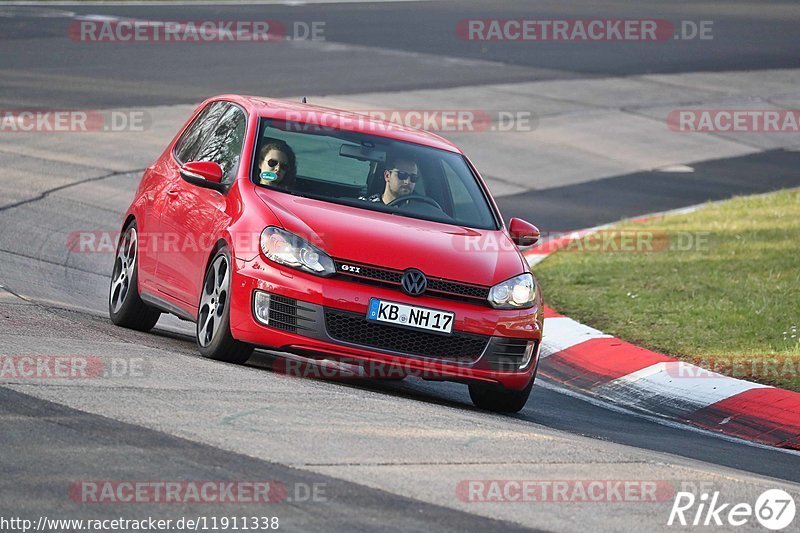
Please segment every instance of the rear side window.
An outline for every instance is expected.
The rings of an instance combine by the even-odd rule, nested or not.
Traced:
[[[218,163],[223,171],[223,182],[227,183],[232,182],[238,168],[243,146],[246,126],[246,119],[245,114],[239,107],[232,104],[228,104],[212,132],[202,144],[200,151],[194,156],[194,160],[201,161],[212,161]]]
[[[176,144],[174,155],[179,162],[184,163],[197,160],[196,157],[204,141],[212,129],[217,123],[229,105],[225,102],[212,102],[200,113],[194,121],[184,133]]]

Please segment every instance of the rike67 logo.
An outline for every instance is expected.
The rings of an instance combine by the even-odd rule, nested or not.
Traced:
[[[762,527],[775,531],[783,530],[793,523],[796,512],[796,505],[793,497],[782,489],[771,489],[762,493],[756,500],[754,505],[747,503],[729,503],[721,501],[719,490],[712,493],[704,492],[697,498],[693,492],[677,492],[667,523],[668,526],[715,526],[738,527],[750,523],[754,518]]]

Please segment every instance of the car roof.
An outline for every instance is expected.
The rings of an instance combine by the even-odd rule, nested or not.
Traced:
[[[307,123],[344,130],[380,136],[458,153],[463,153],[457,146],[440,136],[423,130],[408,127],[394,123],[373,118],[367,115],[327,107],[271,98],[239,95],[226,95],[217,98],[227,99],[239,103],[261,117],[287,119],[298,122]]]

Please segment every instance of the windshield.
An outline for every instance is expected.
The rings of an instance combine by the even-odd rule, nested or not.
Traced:
[[[252,178],[256,184],[296,195],[372,210],[480,229],[499,229],[495,217],[484,193],[463,156],[447,151],[377,136],[309,124],[262,118]]]

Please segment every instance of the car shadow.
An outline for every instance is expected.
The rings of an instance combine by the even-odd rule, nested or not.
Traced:
[[[401,380],[352,376],[326,368],[319,361],[298,355],[257,348],[249,359],[243,366],[263,370],[297,379],[306,379],[329,383],[353,389],[374,392],[400,398],[471,411],[489,413],[491,412],[476,408],[472,403],[466,385],[461,383],[445,381],[426,380],[412,375]],[[201,354],[194,349],[194,337],[189,333],[157,326],[150,333],[160,337],[178,341],[182,353],[202,358]],[[506,416],[536,423],[536,412],[527,407],[518,414],[510,414],[490,413],[496,416]],[[293,361],[294,365],[286,365],[287,360]],[[531,398],[533,398],[537,388],[534,386]]]

